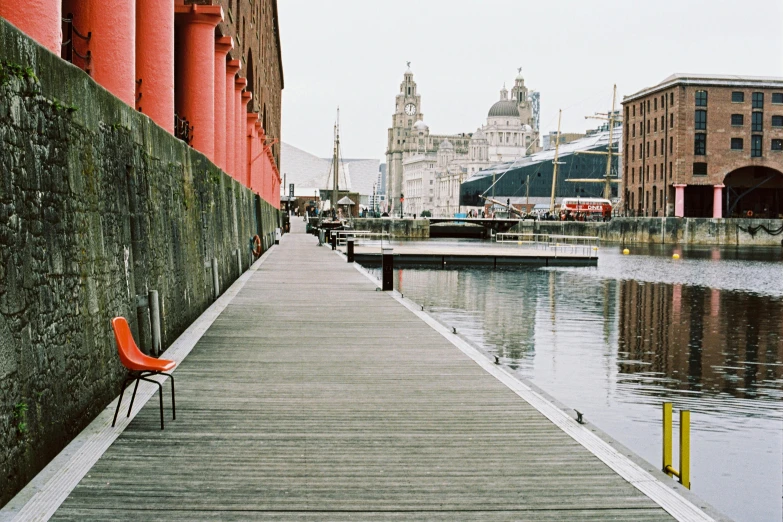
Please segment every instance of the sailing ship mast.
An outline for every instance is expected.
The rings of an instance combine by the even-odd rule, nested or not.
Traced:
[[[554,212],[555,206],[556,186],[558,165],[559,163],[559,150],[560,136],[561,122],[562,110],[559,110],[558,121],[558,127],[556,139],[555,152],[553,163],[553,171],[552,186],[550,204],[550,212]]]
[[[337,119],[334,128],[334,145],[333,168],[333,188],[331,192],[330,202],[332,211],[336,217],[336,204],[339,187],[339,112],[339,106],[337,109]]]
[[[577,151],[576,154],[606,155],[606,162],[604,182],[604,199],[611,199],[611,183],[619,183],[619,180],[611,176],[611,161],[613,156],[620,156],[620,152],[613,152],[613,138],[615,123],[622,120],[621,116],[616,116],[615,108],[616,100],[616,83],[613,87],[613,98],[611,111],[606,115],[597,112],[594,116],[586,116],[585,119],[594,119],[607,120],[609,123],[608,145],[607,152],[591,151]],[[591,183],[600,182],[600,180],[590,179],[573,179],[568,181]]]

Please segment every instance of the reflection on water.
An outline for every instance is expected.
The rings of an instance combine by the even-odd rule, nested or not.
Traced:
[[[460,334],[490,355],[499,355],[504,364],[569,406],[585,412],[587,419],[653,464],[660,465],[661,401],[672,400],[676,409],[692,410],[692,486],[696,493],[736,520],[781,520],[781,463],[783,459],[783,281],[779,250],[757,251],[706,249],[679,250],[683,259],[674,263],[671,248],[646,248],[636,255],[623,256],[615,249],[603,249],[598,268],[516,269],[408,269],[397,271],[396,287],[411,299],[426,306],[430,313],[449,326],[458,326]]]

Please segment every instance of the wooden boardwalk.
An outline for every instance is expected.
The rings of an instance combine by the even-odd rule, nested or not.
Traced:
[[[327,247],[317,247],[315,237],[295,232],[286,237],[207,331],[175,373],[177,380],[177,421],[170,420],[170,397],[166,386],[166,431],[160,431],[156,398],[152,398],[71,493],[52,518],[56,520],[572,520],[669,520],[670,515],[452,344],[447,339],[388,294],[376,291],[375,285]]]

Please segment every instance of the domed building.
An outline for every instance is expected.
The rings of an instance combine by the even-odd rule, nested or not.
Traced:
[[[386,158],[387,162],[386,211],[393,215],[419,215],[426,210],[435,216],[452,214],[461,210],[459,206],[459,184],[471,174],[497,163],[516,159],[538,150],[538,93],[528,91],[524,84],[524,78],[519,73],[510,94],[504,86],[500,93],[500,99],[491,106],[487,114],[486,125],[481,126],[476,132],[447,135],[431,134],[421,109],[421,100],[412,71],[408,67],[396,98],[392,126],[388,129]]]

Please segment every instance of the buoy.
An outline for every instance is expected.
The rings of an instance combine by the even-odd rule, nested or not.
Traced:
[[[672,255],[672,258],[676,260],[680,258],[680,255],[676,253]]]
[[[592,251],[597,251],[598,249],[599,248],[595,246],[591,248],[594,250]]]
[[[623,249],[622,253],[624,254],[622,255],[629,255],[630,253],[629,249],[625,248],[627,249]]]

